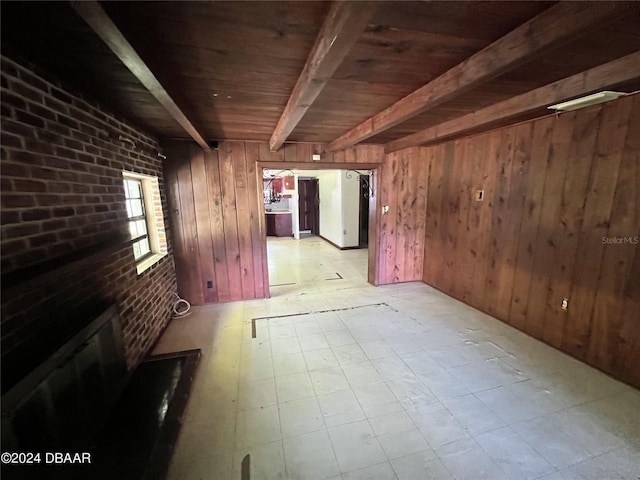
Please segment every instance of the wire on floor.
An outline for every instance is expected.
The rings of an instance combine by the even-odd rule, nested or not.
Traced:
[[[187,316],[191,314],[191,307],[190,303],[186,300],[181,298],[175,291],[174,294],[177,299],[173,305],[173,310],[174,314],[173,318],[181,318]]]

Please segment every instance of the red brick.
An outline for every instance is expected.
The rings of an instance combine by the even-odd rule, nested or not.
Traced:
[[[3,193],[1,197],[1,203],[3,208],[11,208],[30,207],[35,205],[35,201],[33,196],[22,194],[5,194]]]
[[[43,118],[27,112],[19,110],[15,110],[15,117],[19,122],[39,128],[45,128],[45,122]]]
[[[70,164],[67,160],[61,159],[54,156],[46,156],[48,157],[44,157],[44,165],[49,167],[61,169],[68,169]]]
[[[72,189],[73,193],[85,194],[91,192],[91,188],[89,186],[77,184],[73,184]]]
[[[72,131],[68,127],[58,123],[59,122],[46,122],[46,127],[45,127],[47,131],[58,134],[64,136],[70,136]]]
[[[3,227],[3,239],[15,239],[29,236],[37,234],[41,232],[41,228],[40,224],[36,223],[27,224],[9,225]],[[4,244],[3,249],[4,251]]]
[[[35,137],[35,131],[33,127],[23,124],[7,118],[3,118],[1,123],[3,136],[3,144],[4,142],[4,135],[8,133],[14,134],[18,136],[33,138]]]
[[[35,221],[52,218],[51,211],[47,209],[30,209],[21,213],[21,217],[22,221],[26,222],[31,221]]]
[[[75,120],[66,115],[60,114],[58,114],[58,121],[59,123],[72,129],[76,129],[76,131],[79,127],[79,123]]]
[[[59,182],[49,182],[47,185],[47,191],[51,193],[70,193],[71,191],[71,185],[67,183]]]
[[[9,192],[10,192],[14,191],[13,184],[13,183],[10,179],[2,177],[1,179],[0,177],[0,191]]]
[[[53,209],[53,216],[56,217],[65,217],[72,216],[76,214],[75,208],[71,207],[59,207]]]
[[[42,119],[53,120],[57,119],[55,113],[48,109],[38,104],[30,103],[28,106],[28,111]]]
[[[0,217],[2,225],[6,225],[10,224],[17,223],[20,221],[20,212],[18,211],[4,211],[0,212]]]
[[[55,179],[59,178],[59,173],[56,171],[48,168],[32,167],[31,170],[31,176],[34,178],[51,179]],[[64,172],[60,172],[60,176]]]
[[[45,192],[47,188],[45,183],[41,181],[27,180],[15,179],[13,181],[15,190],[18,192]]]
[[[44,97],[44,104],[48,107],[58,112],[67,113],[68,109],[68,105],[65,104],[56,99],[53,98],[49,96],[45,96],[47,97]]]
[[[44,96],[42,91],[39,91],[23,84],[19,82],[13,81],[9,83],[11,90],[17,94],[39,103],[43,103]]]
[[[27,243],[23,238],[18,240],[3,242],[0,250],[3,257],[11,255],[18,254],[24,252],[27,248]]]
[[[81,204],[84,198],[80,195],[64,195],[60,197],[60,203],[61,203],[65,205],[74,205]]]
[[[39,130],[37,133],[37,137],[42,141],[54,144],[62,141],[62,137],[59,135],[46,130]]]
[[[95,206],[93,205],[82,205],[75,207],[76,209],[76,213],[79,215],[84,215],[86,214],[95,212]]]
[[[80,141],[67,138],[65,139],[64,140],[64,145],[69,148],[72,149],[77,150],[81,150],[83,149],[83,145]],[[77,154],[77,155],[79,159],[79,154]]]
[[[22,139],[18,136],[6,133],[3,132],[1,140],[3,147],[16,148],[22,148],[23,144]]]
[[[81,132],[93,137],[93,136],[97,135],[98,131],[94,128],[88,125],[84,124],[79,124],[79,129]]]
[[[58,173],[60,180],[66,181],[69,182],[78,182],[78,174],[74,172],[66,171],[62,171]],[[74,193],[81,193],[79,192],[75,192],[74,190]]]
[[[42,223],[42,232],[51,232],[60,230],[66,227],[67,223],[65,219],[55,219],[43,222]]]
[[[57,156],[68,159],[74,159],[74,161],[77,157],[77,152],[61,146],[56,146],[55,152],[56,151]]]
[[[23,110],[27,108],[27,105],[24,99],[21,98],[10,92],[2,92],[2,102],[3,104],[18,108]]]
[[[61,203],[62,196],[58,195],[45,194],[41,194],[37,196],[38,205],[43,206],[55,206]]]
[[[48,143],[38,140],[25,139],[25,149],[30,152],[39,153],[50,155],[54,154],[54,149],[52,145]]]
[[[85,148],[87,146],[91,146],[89,145],[85,145],[91,142],[91,136],[80,131],[75,130],[71,132],[72,138],[80,142],[81,142],[81,148]]]
[[[66,104],[70,104],[72,101],[72,97],[68,94],[57,88],[53,87],[52,89],[51,87],[51,95],[56,98],[60,100]]]

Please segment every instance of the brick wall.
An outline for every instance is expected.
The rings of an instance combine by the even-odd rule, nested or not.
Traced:
[[[122,170],[158,176],[166,226],[169,227],[157,140],[101,106],[35,69],[3,56],[1,80],[1,217],[2,318],[1,322],[3,387],[23,374],[104,306],[114,302],[118,304],[128,365],[134,366],[151,346],[171,316],[172,292],[176,291],[175,270],[170,243],[167,256],[141,275],[137,275],[131,246],[122,239],[127,233]],[[118,139],[119,135],[134,140],[135,147]]]

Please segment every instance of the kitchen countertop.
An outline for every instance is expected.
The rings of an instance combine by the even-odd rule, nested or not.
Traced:
[[[291,211],[274,210],[272,211],[265,211],[266,214],[291,214]]]

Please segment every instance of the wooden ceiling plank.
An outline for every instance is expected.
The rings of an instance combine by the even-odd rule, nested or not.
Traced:
[[[313,47],[269,142],[271,151],[277,151],[291,133],[302,118],[365,29],[376,10],[376,3],[362,2],[347,2],[337,1],[332,5]]]
[[[99,2],[92,1],[72,1],[72,6],[91,28],[108,46],[118,58],[162,105],[168,112],[195,141],[205,150],[211,150],[204,137],[187,117],[160,83],[132,46],[98,3]]]
[[[438,142],[473,130],[474,132],[483,126],[489,126],[493,123],[530,113],[553,104],[582,96],[627,82],[640,80],[640,51],[631,54],[599,66],[490,106],[460,117],[423,130],[385,144],[385,152],[388,153],[405,148]]]
[[[579,2],[560,2],[541,13],[441,75],[331,142],[328,146],[328,150],[333,151],[344,149],[380,133],[462,94],[493,78],[527,62],[533,57],[558,45],[567,42],[625,14],[631,7],[627,4],[619,4],[615,2],[594,2],[587,8]]]

